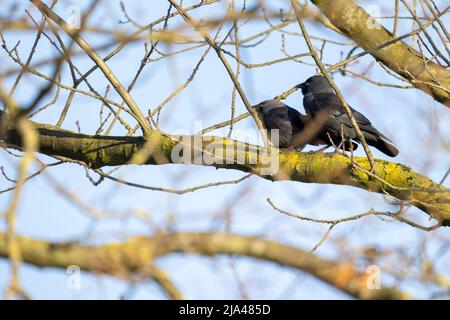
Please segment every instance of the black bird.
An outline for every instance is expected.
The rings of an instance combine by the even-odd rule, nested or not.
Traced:
[[[320,133],[326,135],[331,144],[330,137],[336,145],[345,144],[353,140],[359,142],[350,120],[345,111],[339,98],[324,76],[320,75],[311,77],[297,87],[301,89],[304,96],[303,103],[306,113],[313,118],[320,116],[327,118]],[[372,146],[391,157],[395,157],[399,152],[390,139],[378,131],[366,117],[356,110],[350,107],[353,115],[368,145]],[[341,140],[344,136],[344,141]]]
[[[328,138],[320,133],[319,131],[323,123],[317,123],[318,121],[309,116],[304,115],[295,109],[290,107],[278,100],[274,99],[262,102],[254,107],[267,130],[268,137],[274,146],[281,148],[288,148],[300,150],[307,144],[318,145],[323,144],[327,144]],[[279,139],[276,139],[270,132],[275,129],[278,129]],[[352,146],[356,150],[356,144]]]

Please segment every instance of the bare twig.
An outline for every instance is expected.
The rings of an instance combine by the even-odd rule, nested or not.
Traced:
[[[253,110],[252,106],[248,100],[241,85],[229,64],[217,44],[201,26],[184,10],[173,0],[168,0],[178,11],[189,24],[200,33],[205,40],[216,52],[219,58],[222,62],[230,77],[243,102],[247,110],[253,118],[257,125],[263,138],[264,143],[267,147],[269,145],[266,132],[263,124],[261,120],[258,116],[255,110]]]
[[[149,135],[151,131],[151,128],[137,105],[133,99],[104,61],[78,33],[40,0],[30,0],[35,6],[63,29],[86,53],[98,66],[114,88],[129,107],[133,116],[140,125],[144,135]]]

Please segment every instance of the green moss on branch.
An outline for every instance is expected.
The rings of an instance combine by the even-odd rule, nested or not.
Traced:
[[[174,158],[173,153],[180,155],[189,162],[185,164],[207,165],[219,168],[235,169],[252,173],[271,180],[288,180],[311,183],[346,185],[357,187],[372,192],[387,194],[413,205],[419,208],[445,225],[450,225],[450,191],[426,177],[403,165],[375,158],[376,178],[368,171],[370,167],[366,157],[349,158],[340,154],[308,153],[285,150],[273,150],[275,158],[279,160],[279,167],[276,172],[268,173],[267,167],[260,156],[263,151],[260,147],[220,137],[211,137],[207,140],[196,144],[191,136],[183,137],[182,142],[157,131],[152,132],[146,140],[140,137],[123,137],[89,136],[59,129],[51,126],[34,123],[39,135],[40,152],[47,155],[60,156],[83,162],[93,168],[131,164],[146,164],[157,165],[173,163],[186,163]],[[20,134],[13,128],[7,128],[7,133],[3,140],[8,143],[21,146]],[[191,155],[200,154],[201,162],[195,162],[193,157],[186,157],[186,151],[190,151]],[[0,122],[3,115],[0,111]],[[181,145],[184,152],[179,151]],[[235,152],[228,153],[231,149]],[[210,148],[213,143],[214,148]]]

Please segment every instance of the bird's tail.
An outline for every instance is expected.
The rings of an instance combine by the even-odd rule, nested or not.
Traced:
[[[385,136],[381,134],[380,134],[377,140],[373,145],[376,148],[380,151],[387,155],[391,157],[394,157],[398,155],[399,151],[393,143]]]

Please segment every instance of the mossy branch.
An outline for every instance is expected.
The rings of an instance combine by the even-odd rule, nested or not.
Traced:
[[[368,284],[371,274],[359,270],[350,262],[337,262],[321,258],[310,252],[291,246],[272,241],[251,237],[220,233],[176,233],[172,234],[162,234],[152,237],[135,237],[126,242],[93,247],[70,243],[54,243],[22,237],[18,237],[18,241],[23,257],[24,262],[40,267],[66,268],[75,265],[86,271],[123,276],[127,273],[138,273],[153,265],[155,259],[174,253],[193,254],[208,256],[224,254],[251,257],[275,263],[303,271],[356,298],[363,299],[406,299],[408,295],[396,289],[384,286],[380,289],[369,289]],[[0,257],[8,257],[6,235],[0,232]]]
[[[368,51],[376,60],[380,61],[389,68],[409,81],[419,89],[432,96],[435,100],[440,102],[450,108],[450,71],[424,57],[413,48],[409,46],[403,41],[396,41],[389,45],[383,47],[383,44],[387,43],[395,38],[392,33],[387,30],[381,25],[362,8],[356,5],[353,0],[311,0],[330,21],[334,26],[364,49]],[[381,45],[382,49],[378,49]]]
[[[217,168],[235,169],[254,174],[270,180],[289,180],[307,183],[332,184],[353,186],[372,192],[390,195],[404,202],[415,206],[446,226],[450,225],[450,190],[436,183],[424,176],[403,165],[379,159],[374,159],[376,176],[371,174],[369,161],[364,157],[350,158],[341,154],[305,153],[292,150],[277,150],[272,148],[274,157],[278,162],[278,171],[269,174],[264,161],[264,148],[221,137],[210,137],[196,145],[192,136],[183,137],[181,141],[157,131],[152,131],[146,139],[139,137],[92,136],[68,131],[52,126],[32,122],[38,132],[39,150],[42,154],[64,157],[68,159],[82,162],[93,168],[131,164],[143,164],[158,165],[178,163],[213,166]],[[3,141],[11,146],[21,147],[22,143],[18,129],[8,126],[5,113],[0,111],[0,123],[3,123]],[[200,154],[202,162],[182,161],[174,158],[173,154],[186,156],[180,146],[194,154]],[[212,152],[214,161],[210,161]]]

